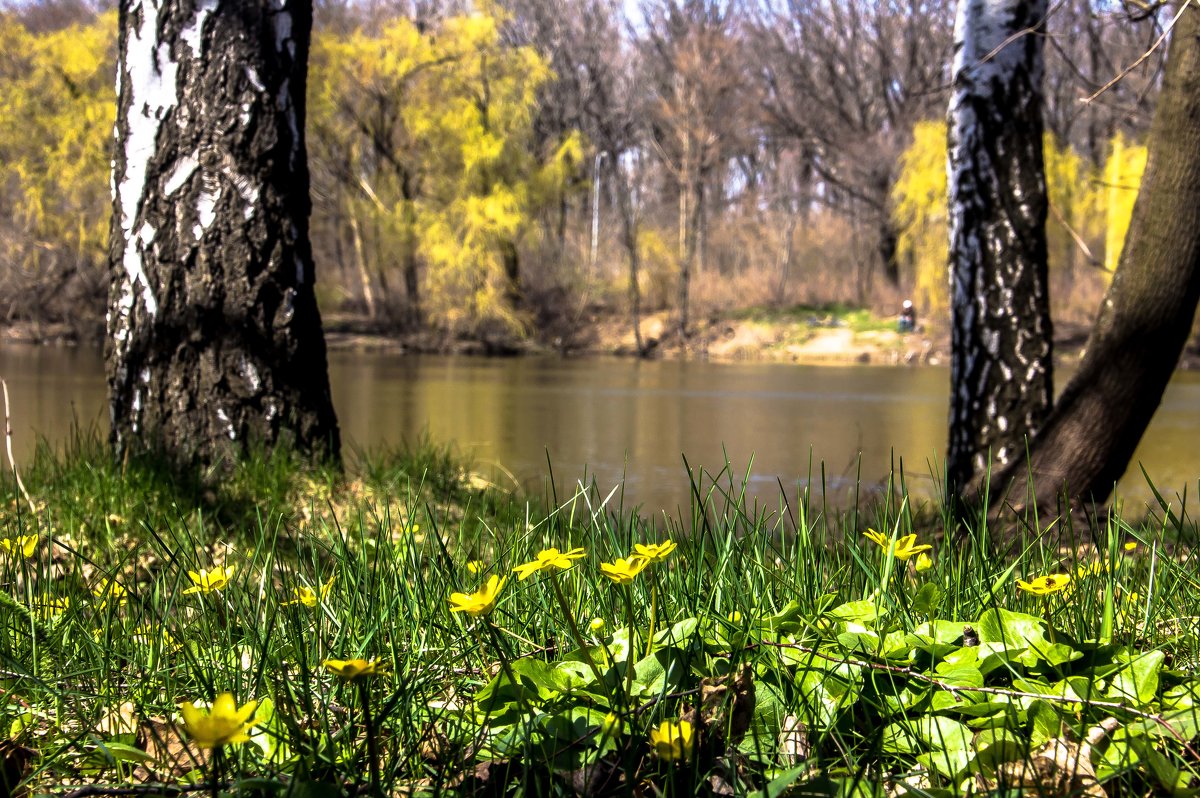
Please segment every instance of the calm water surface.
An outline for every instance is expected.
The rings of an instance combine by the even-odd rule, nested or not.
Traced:
[[[729,462],[740,480],[750,466],[749,490],[776,505],[778,480],[795,496],[797,488],[826,486],[832,501],[842,505],[859,474],[865,483],[881,483],[894,465],[903,469],[910,488],[930,494],[946,436],[948,371],[941,368],[847,367],[550,358],[490,359],[334,352],[330,364],[335,403],[346,442],[366,450],[427,435],[473,458],[478,472],[504,486],[515,480],[529,490],[544,485],[549,461],[561,494],[583,478],[606,493],[624,477],[625,504],[641,503],[647,511],[673,510],[688,503],[689,467],[715,474]],[[0,345],[0,374],[10,385],[17,459],[28,458],[37,435],[62,441],[74,419],[106,426],[102,357],[97,350]],[[1200,373],[1178,373],[1136,457],[1166,495],[1195,490],[1200,466]],[[1135,468],[1120,486],[1132,509],[1150,496]]]

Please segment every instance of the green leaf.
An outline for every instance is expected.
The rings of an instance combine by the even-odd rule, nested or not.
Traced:
[[[1107,694],[1111,699],[1134,702],[1138,708],[1148,706],[1156,699],[1159,682],[1159,675],[1166,656],[1161,650],[1148,652],[1128,654],[1124,652],[1118,653],[1116,660],[1122,667],[1112,678]]]
[[[849,664],[840,664],[831,668],[819,667],[810,667],[797,673],[799,696],[806,704],[819,725],[827,727],[833,723],[840,712],[852,706],[857,698],[862,678],[860,668]]]
[[[1054,705],[1047,701],[1035,698],[1028,706],[1026,713],[1027,723],[1030,728],[1030,744],[1033,749],[1049,740],[1058,738],[1062,736],[1063,722]]]
[[[913,613],[927,615],[932,614],[936,609],[939,604],[943,594],[940,588],[935,584],[931,582],[926,582],[919,589],[912,602],[911,609]]]
[[[662,630],[655,634],[653,641],[655,647],[664,646],[685,647],[693,641],[699,626],[699,619],[692,617],[678,622],[669,628]]]
[[[1188,776],[1163,755],[1156,747],[1156,742],[1145,737],[1129,738],[1127,742],[1130,749],[1136,753],[1140,761],[1146,765],[1155,779],[1163,789],[1174,794],[1186,789],[1190,780]]]
[[[932,620],[917,626],[908,636],[910,645],[935,657],[944,657],[959,647],[963,632],[963,625],[958,622],[943,620]]]
[[[738,747],[743,754],[752,755],[764,752],[773,752],[787,712],[787,708],[777,688],[768,682],[758,681],[755,685],[755,705],[750,727]]]
[[[1011,649],[1040,647],[1043,651],[1049,644],[1044,635],[1044,621],[1038,617],[1000,608],[990,608],[982,614],[976,624],[981,644],[986,643],[1001,644]]]
[[[677,649],[665,648],[656,651],[636,663],[634,667],[634,685],[639,688],[642,695],[649,696],[660,695],[680,689],[684,678],[686,669],[684,665],[685,659]]]
[[[883,751],[895,753],[913,753],[932,750],[951,751],[968,750],[974,733],[964,724],[951,718],[937,716],[922,716],[909,720],[890,723],[883,731],[881,741]]]
[[[979,731],[972,743],[975,753],[974,761],[989,777],[1000,763],[1024,758],[1027,753],[1024,743],[1020,737],[1008,729],[996,728]]]
[[[860,623],[866,625],[873,624],[878,616],[876,605],[873,601],[865,600],[858,600],[844,603],[828,611],[827,615],[832,618],[841,621]]]
[[[802,775],[812,769],[811,765],[807,762],[790,769],[775,777],[764,787],[763,794],[764,798],[778,798],[786,793],[795,781]]]

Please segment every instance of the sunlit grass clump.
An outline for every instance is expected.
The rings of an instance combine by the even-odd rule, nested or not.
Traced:
[[[710,482],[700,483],[688,518],[656,521],[608,507],[599,491],[580,489],[553,507],[471,487],[466,470],[451,459],[418,452],[409,457],[381,456],[344,476],[256,465],[223,494],[180,488],[150,464],[108,466],[105,459],[44,461],[31,472],[34,512],[9,495],[0,518],[0,680],[4,695],[0,773],[37,791],[98,784],[119,791],[141,783],[260,794],[527,794],[983,794],[1015,789],[1037,794],[1172,793],[1199,787],[1200,681],[1196,674],[1199,593],[1191,549],[1196,527],[1178,507],[1130,524],[1114,515],[1086,535],[1098,545],[1074,548],[1028,518],[1005,529],[914,512],[904,497],[880,496],[872,506],[835,514],[803,496],[781,496],[777,509],[752,511]]]

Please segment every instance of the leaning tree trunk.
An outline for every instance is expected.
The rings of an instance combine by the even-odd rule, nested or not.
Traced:
[[[1186,8],[1174,29],[1163,85],[1148,140],[1148,160],[1121,258],[1092,330],[1082,362],[1059,399],[1053,413],[1033,443],[1029,467],[1014,468],[993,481],[993,502],[1002,488],[1015,483],[1010,495],[1023,503],[1031,494],[1041,508],[1054,507],[1057,499],[1064,496],[1074,502],[1103,502],[1126,468],[1163,395],[1189,335],[1200,296],[1200,10]],[[1028,491],[1026,471],[1033,473],[1034,491]]]
[[[960,0],[955,27],[954,90],[949,111],[949,175],[951,218],[950,264],[952,308],[951,404],[946,486],[953,496],[996,462],[1006,464],[1024,456],[1026,438],[1036,433],[1049,411],[1052,395],[1051,326],[1047,288],[1046,193],[1043,162],[1041,85],[1043,67],[1041,26],[1046,12],[1046,0]]]
[[[306,67],[311,25],[311,3],[300,0],[242,3],[213,0],[121,0],[110,293],[106,353],[113,442],[117,452],[159,448],[179,465],[224,463],[253,447],[291,445],[318,458],[337,458],[340,444],[330,393],[309,238],[309,183],[304,136]]]

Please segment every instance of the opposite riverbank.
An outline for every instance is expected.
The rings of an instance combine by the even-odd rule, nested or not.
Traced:
[[[835,306],[827,308],[747,309],[712,314],[695,322],[686,341],[674,330],[675,318],[666,311],[646,315],[641,322],[642,356],[654,359],[698,359],[716,362],[787,362],[805,365],[939,365],[948,363],[950,337],[947,319],[923,323],[913,333],[898,333],[894,319],[877,316],[870,311]],[[603,313],[580,319],[568,334],[547,341],[456,337],[430,331],[396,332],[383,322],[352,314],[326,314],[324,321],[326,340],[330,350],[497,356],[544,354],[637,357],[639,350],[629,318]],[[70,345],[99,342],[85,339],[67,325],[12,321],[0,327],[0,343]],[[1055,328],[1055,353],[1058,363],[1076,363],[1083,353],[1089,330],[1085,325],[1058,323]],[[1179,369],[1200,369],[1200,344],[1194,338],[1183,354]]]

